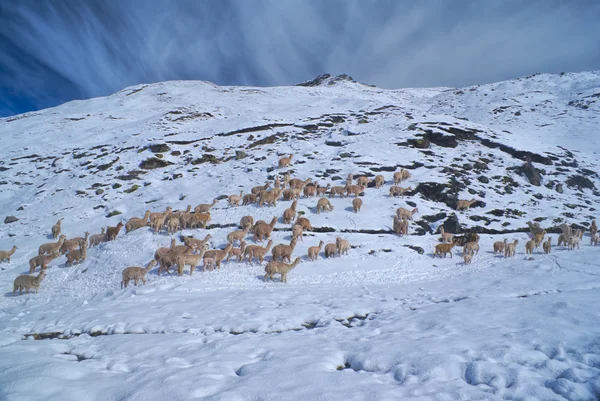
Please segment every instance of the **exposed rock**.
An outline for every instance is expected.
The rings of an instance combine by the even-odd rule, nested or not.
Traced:
[[[6,218],[5,216],[4,222],[5,224],[9,224],[15,222],[19,220],[17,217],[13,216],[7,216]]]
[[[157,158],[158,157],[152,157],[145,160],[140,163],[139,167],[146,170],[159,168],[163,168],[173,164],[171,162]]]
[[[271,130],[275,128],[279,128],[292,126],[292,124],[286,123],[271,123],[266,125],[250,127],[237,130],[226,133],[217,134],[217,136],[229,136],[247,133]],[[249,139],[254,136],[250,135]]]
[[[419,254],[424,254],[424,249],[420,247],[416,246],[408,245],[403,245],[403,246],[415,251]]]
[[[458,246],[464,246],[466,243],[471,242],[476,242],[479,240],[479,236],[476,233],[472,232],[464,235],[458,236],[454,236],[453,241]]]
[[[407,139],[407,144],[419,149],[428,149],[430,146],[430,141],[428,136],[425,136],[421,138],[413,138]]]
[[[432,223],[443,219],[447,217],[447,215],[445,212],[441,212],[434,215],[426,215],[422,216],[422,219],[428,222]]]
[[[170,148],[167,144],[163,143],[161,144],[153,144],[148,146],[148,149],[153,153],[162,153],[167,152],[171,149]]]
[[[106,170],[110,168],[116,163],[119,161],[119,157],[116,158],[116,159],[106,164],[99,165],[97,166],[98,170],[102,171]]]
[[[548,157],[542,156],[531,152],[525,151],[520,151],[503,144],[496,142],[490,140],[486,138],[479,138],[481,144],[492,149],[497,148],[504,152],[509,154],[518,159],[525,161],[530,160],[534,162],[546,165],[553,165],[552,160]]]
[[[243,151],[237,150],[236,153],[236,157],[235,155],[236,160],[240,160],[246,158],[247,156],[247,154]]]
[[[447,184],[438,183],[430,182],[425,182],[423,183],[419,183],[412,193],[421,193],[425,198],[432,201],[445,203],[449,208],[455,209],[457,204],[457,200],[456,195],[451,192],[451,187]]]
[[[344,82],[342,81],[351,82],[356,82],[352,77],[346,74],[342,74],[335,77],[333,77],[329,74],[322,74],[311,80],[300,83],[295,86],[313,87],[325,85],[333,85],[338,82]]]
[[[562,194],[563,192],[563,185],[564,184],[560,183],[558,184],[557,184],[555,189],[556,191],[557,192]]]
[[[100,188],[96,189],[95,193],[96,195],[100,195],[104,193],[104,189]]]
[[[215,164],[219,162],[219,161],[216,156],[206,153],[200,158],[197,158],[191,161],[191,165],[196,165],[209,162]]]
[[[478,177],[478,180],[483,183],[485,184],[489,183],[489,178],[485,176],[482,175]]]
[[[429,142],[433,143],[438,146],[449,148],[456,148],[458,145],[458,141],[454,135],[445,135],[441,133],[430,131],[432,130],[425,130],[425,138],[427,138]]]
[[[520,173],[525,175],[528,179],[531,184],[535,186],[540,186],[541,184],[542,176],[540,171],[534,167],[532,163],[530,162],[526,162],[519,170]]]
[[[248,146],[249,149],[262,145],[275,143],[277,140],[282,138],[286,135],[282,133],[277,133],[272,135],[271,135],[259,140],[254,142],[249,145]]]
[[[424,235],[428,233],[433,233],[433,231],[431,227],[426,221],[422,220],[419,220],[414,222],[418,227],[414,229],[413,235]]]
[[[453,135],[458,139],[463,140],[473,140],[477,139],[477,133],[482,132],[481,130],[453,127],[454,126],[445,127],[438,124],[437,128],[443,131],[445,131]]]
[[[139,190],[140,186],[136,184],[133,185],[133,186],[123,191],[126,193],[130,193],[135,192],[138,188]]]
[[[445,232],[457,234],[461,232],[462,231],[459,220],[455,213],[453,213],[444,221],[443,225]]]
[[[593,190],[597,188],[595,186],[593,183],[590,179],[581,175],[574,175],[570,177],[566,180],[566,182],[567,186],[571,188],[577,188],[580,192],[584,189],[589,189]]]

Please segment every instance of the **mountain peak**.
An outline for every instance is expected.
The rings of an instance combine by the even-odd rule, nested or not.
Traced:
[[[354,80],[350,75],[344,74],[333,76],[327,73],[319,75],[313,79],[308,81],[303,82],[296,85],[297,86],[313,87],[320,86],[331,86],[342,82],[346,82],[359,83]]]

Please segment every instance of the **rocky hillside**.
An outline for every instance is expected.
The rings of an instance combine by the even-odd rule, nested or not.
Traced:
[[[5,238],[18,232],[44,229],[39,223],[48,215],[70,214],[72,219],[94,220],[99,227],[142,212],[148,208],[181,207],[210,200],[272,179],[280,155],[294,152],[296,158],[290,174],[335,185],[341,183],[349,172],[370,177],[382,173],[389,182],[394,171],[402,167],[412,171],[411,191],[401,199],[380,202],[377,218],[362,222],[341,221],[337,229],[389,230],[391,216],[398,205],[418,206],[420,213],[412,230],[418,235],[434,231],[445,220],[451,229],[494,233],[524,230],[529,219],[551,225],[565,221],[584,225],[592,217],[600,199],[597,154],[600,138],[596,134],[600,112],[600,73],[592,72],[554,75],[542,74],[511,81],[458,89],[449,88],[384,90],[360,84],[345,76],[336,77],[322,76],[301,86],[268,88],[220,87],[206,82],[178,81],[127,88],[109,97],[71,102],[56,108],[0,119],[4,156],[0,164],[1,199],[6,214],[19,220],[1,227]],[[470,212],[453,217],[457,199],[477,199]]]

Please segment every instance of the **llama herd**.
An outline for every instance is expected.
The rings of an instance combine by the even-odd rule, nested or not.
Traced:
[[[210,271],[233,259],[237,262],[247,261],[250,265],[254,260],[262,264],[271,250],[271,259],[265,267],[264,280],[272,279],[279,273],[282,282],[287,282],[287,274],[301,262],[300,256],[292,259],[298,241],[303,241],[304,232],[313,230],[310,220],[296,211],[299,198],[319,197],[314,211],[318,214],[335,210],[329,198],[354,196],[351,203],[353,212],[359,213],[364,202],[360,197],[368,188],[381,189],[385,184],[385,178],[379,174],[371,180],[367,176],[354,177],[349,173],[344,186],[320,185],[310,179],[291,178],[287,173],[252,189],[247,193],[241,192],[227,197],[229,208],[251,205],[264,206],[276,206],[278,201],[291,201],[290,207],[286,208],[282,216],[284,224],[292,224],[290,243],[273,245],[271,235],[279,218],[275,215],[270,222],[260,220],[255,222],[251,215],[243,216],[239,222],[240,229],[227,233],[227,246],[223,249],[209,249],[210,233],[202,240],[189,236],[179,236],[182,244],[178,245],[176,239],[172,237],[170,246],[157,249],[152,260],[145,267],[131,266],[124,269],[122,275],[121,288],[126,288],[130,281],[146,283],[145,275],[156,266],[158,275],[175,267],[180,276],[188,266],[190,276],[198,266],[202,266],[203,271]],[[207,228],[211,218],[210,209],[219,202],[215,198],[211,203],[199,204],[194,208],[190,205],[184,210],[174,210],[170,206],[161,212],[146,211],[143,217],[134,217],[113,227],[102,228],[101,233],[91,235],[87,232],[81,237],[68,238],[62,231],[62,218],[50,229],[55,242],[46,243],[39,246],[37,255],[29,260],[29,275],[22,275],[15,278],[13,293],[38,289],[49,263],[64,255],[66,259],[65,266],[81,263],[87,258],[88,249],[98,246],[102,243],[115,240],[124,226],[127,233],[146,227],[156,233],[165,232],[172,235],[183,229]],[[462,245],[465,265],[471,263],[472,258],[479,250],[479,235],[471,234],[458,238],[455,234],[446,232],[441,228],[442,243],[435,247],[434,256],[446,257],[456,245]],[[316,261],[322,250],[326,258],[347,254],[351,247],[347,240],[337,236],[335,243],[320,241],[318,245],[308,247],[307,261]],[[409,222],[419,209],[410,210],[400,207],[393,218],[393,231],[399,235],[408,235]],[[536,223],[530,226],[533,238],[525,245],[528,255],[542,243],[545,254],[549,253],[551,240],[543,241],[546,232]],[[389,197],[400,196],[412,191],[412,187],[404,188],[398,185],[412,176],[409,171],[402,169],[393,175],[393,184],[389,190]],[[559,239],[559,244],[564,243],[571,249],[578,248],[584,230],[575,230],[565,225],[561,226],[563,233]],[[506,257],[514,256],[518,242],[509,243],[505,240],[494,244],[494,253],[501,252]],[[10,251],[0,251],[0,261],[9,260],[18,248],[14,245]],[[476,200],[458,200],[457,210],[467,210]],[[589,226],[593,244],[599,243],[595,221]],[[293,154],[279,160],[278,166],[282,168],[290,166]],[[40,266],[40,273],[36,276],[31,275]]]
[[[453,234],[445,232],[443,226],[440,229],[443,243],[436,245],[433,256],[445,257],[448,253],[452,258],[452,249],[456,246],[463,244],[462,256],[465,264],[470,264],[474,255],[479,252],[479,235],[472,233],[460,238],[460,242]],[[533,255],[535,249],[542,247],[544,254],[549,254],[551,251],[551,246],[552,239],[549,235],[545,241],[546,230],[540,227],[539,223],[534,223],[528,222],[531,235],[531,239],[525,243],[525,250],[527,255]],[[564,223],[557,227],[562,231],[558,238],[558,246],[565,245],[568,250],[579,249],[579,245],[586,230],[582,228],[575,229]],[[512,242],[505,238],[504,241],[496,241],[493,245],[493,253],[502,255],[506,258],[516,256],[516,250],[519,240],[517,239]],[[590,245],[595,246],[600,245],[600,239],[595,219],[590,223]]]

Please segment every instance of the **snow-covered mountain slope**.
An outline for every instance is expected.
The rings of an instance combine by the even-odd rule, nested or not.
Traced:
[[[550,231],[562,221],[588,227],[600,204],[599,179],[600,71],[536,76],[475,87],[385,90],[357,83],[346,77],[318,79],[307,86],[263,88],[221,87],[205,82],[181,81],[131,87],[107,97],[67,103],[56,108],[0,119],[0,201],[6,214],[19,220],[0,226],[0,250],[19,247],[9,263],[1,263],[0,335],[0,399],[121,399],[357,399],[593,399],[600,396],[599,312],[590,306],[600,301],[597,251],[585,236],[580,250],[569,252],[561,245],[545,256],[539,248],[530,261],[523,253],[528,221],[537,221]],[[385,187],[365,189],[361,213],[354,214],[350,198],[332,198],[333,212],[316,214],[316,198],[300,198],[297,208],[315,227],[293,251],[304,260],[289,274],[289,284],[263,282],[264,265],[228,262],[219,270],[181,277],[149,273],[147,286],[120,289],[122,268],[149,262],[157,248],[168,246],[171,236],[141,229],[89,250],[86,262],[66,268],[64,256],[51,263],[38,294],[12,297],[13,278],[27,272],[40,244],[50,242],[50,227],[61,217],[67,237],[83,236],[150,210],[182,209],[250,189],[284,173],[325,184],[344,186],[347,174],[386,177]],[[275,243],[289,243],[291,228],[280,219],[290,202],[280,201],[276,207],[230,206],[221,199],[211,211],[211,227],[180,232],[201,238],[210,233],[214,247],[224,247],[227,235],[245,214],[267,221],[279,216],[273,237]],[[481,233],[481,250],[471,265],[463,265],[458,248],[453,259],[431,259],[439,226]],[[305,259],[308,246],[333,242],[340,235],[354,245],[348,256],[311,262]],[[419,207],[405,239],[390,232],[397,207]],[[406,167],[413,177],[401,185],[413,189],[399,199],[388,196],[393,172]],[[517,258],[507,260],[491,252],[493,241],[519,239]],[[456,212],[456,201],[473,198],[477,200],[469,212]],[[279,157],[294,153],[292,167],[277,170]],[[67,338],[32,342],[41,335]]]

